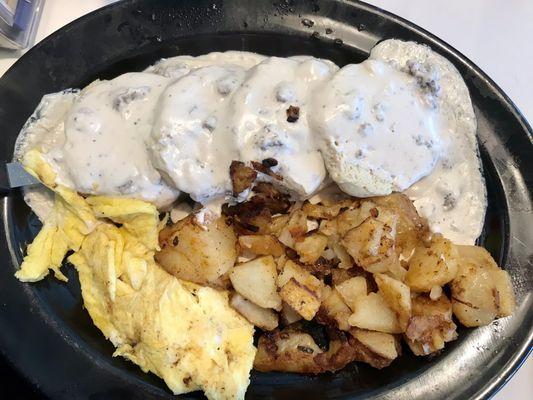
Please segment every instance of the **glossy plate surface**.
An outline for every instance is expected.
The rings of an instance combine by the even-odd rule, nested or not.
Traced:
[[[519,307],[513,316],[476,330],[460,329],[458,341],[447,346],[443,353],[430,359],[413,357],[408,351],[388,368],[379,371],[362,364],[355,364],[336,374],[325,374],[317,377],[289,374],[253,374],[246,398],[315,399],[347,397],[361,399],[460,399],[489,397],[510,377],[531,347],[533,332],[533,285],[531,272],[533,225],[531,200],[533,183],[533,149],[531,128],[509,100],[493,82],[461,54],[427,32],[400,18],[362,3],[346,1],[274,0],[270,1],[222,0],[159,1],[133,0],[112,5],[88,15],[59,30],[27,53],[0,79],[0,155],[4,161],[11,160],[16,135],[44,94],[72,87],[82,87],[97,78],[110,78],[128,71],[141,70],[158,59],[180,54],[197,55],[213,51],[244,50],[279,56],[306,54],[330,59],[340,65],[362,61],[373,45],[382,39],[395,38],[426,43],[453,62],[467,81],[478,120],[478,133],[489,194],[489,209],[481,241],[511,274]],[[36,284],[22,284],[13,277],[27,245],[39,229],[39,222],[24,203],[19,191],[2,198],[0,293],[0,349],[4,357],[38,389],[33,392],[57,399],[156,399],[172,397],[162,381],[120,358],[112,358],[113,347],[92,324],[83,308],[77,277],[72,267],[64,267],[71,282],[63,284],[49,278]]]

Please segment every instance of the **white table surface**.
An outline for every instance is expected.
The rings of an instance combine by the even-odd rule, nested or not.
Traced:
[[[406,18],[431,32],[459,50],[485,71],[510,97],[530,122],[533,122],[533,0],[367,0],[368,2]],[[114,1],[115,0],[46,0],[36,38],[37,42],[69,22],[82,15]],[[533,400],[533,357],[531,356],[515,375],[494,398],[494,400]],[[0,76],[19,58],[20,53],[0,50]]]

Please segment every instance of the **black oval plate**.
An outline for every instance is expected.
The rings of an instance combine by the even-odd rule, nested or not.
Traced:
[[[271,1],[223,0],[160,1],[132,0],[112,5],[81,18],[55,33],[28,52],[0,79],[0,130],[2,137],[0,151],[3,161],[11,160],[16,135],[44,94],[87,84],[96,78],[110,78],[127,71],[141,70],[159,58],[182,54],[196,55],[213,51],[244,50],[279,56],[306,54],[330,59],[340,65],[362,61],[373,45],[382,39],[395,38],[425,43],[454,63],[468,83],[478,120],[478,133],[489,193],[489,209],[482,241],[512,276],[519,307],[513,316],[479,329],[461,331],[459,340],[449,345],[443,353],[430,359],[413,357],[408,351],[390,367],[379,371],[362,364],[355,364],[338,373],[313,377],[293,374],[253,373],[247,398],[316,399],[346,397],[362,399],[443,399],[487,398],[513,374],[532,344],[532,276],[531,272],[533,225],[531,198],[533,171],[533,152],[531,128],[505,94],[482,72],[461,54],[427,32],[398,17],[363,3],[337,0],[324,1],[276,0]],[[4,253],[0,271],[0,348],[4,356],[42,393],[52,398],[71,399],[155,399],[172,397],[162,381],[120,358],[112,358],[113,347],[92,324],[83,308],[76,274],[72,268],[66,268],[70,282],[64,285],[49,278],[35,284],[21,284],[12,276],[21,261],[24,250],[39,228],[39,223],[23,202],[19,191],[2,199],[3,222],[0,246]]]

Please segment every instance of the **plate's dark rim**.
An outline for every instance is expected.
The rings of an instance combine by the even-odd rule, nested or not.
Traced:
[[[529,123],[516,105],[490,77],[465,56],[450,45],[419,26],[397,15],[370,4],[355,0],[344,0],[348,3],[356,3],[361,8],[387,19],[391,20],[423,37],[432,44],[434,51],[438,48],[444,52],[450,53],[472,73],[483,80],[509,112],[513,115],[528,135],[530,141],[533,145],[533,131]],[[533,327],[530,327],[528,338],[516,351],[514,356],[501,368],[500,372],[476,392],[475,398],[490,398],[507,382],[523,363],[532,350],[533,340]],[[134,0],[126,0],[126,1],[114,3],[103,7],[79,18],[59,29],[67,34],[70,28],[84,21],[88,21],[98,16],[109,8],[120,7],[125,3],[134,2]],[[44,39],[33,48],[38,49],[53,40],[57,31]],[[17,261],[16,250],[11,247],[10,252],[12,260]],[[4,228],[9,227],[5,224],[8,220],[7,215],[3,214]],[[14,65],[7,70],[5,75],[9,74]],[[24,59],[29,55],[25,54],[20,59]],[[246,33],[253,33],[253,30],[247,30]],[[6,237],[10,231],[6,229]]]

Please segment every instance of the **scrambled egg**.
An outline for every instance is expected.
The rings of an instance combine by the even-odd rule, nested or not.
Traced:
[[[166,272],[154,262],[154,253],[158,248],[158,233],[165,221],[160,221],[157,209],[151,204],[138,200],[97,196],[84,198],[71,190],[55,184],[55,174],[37,151],[29,151],[23,161],[25,167],[56,193],[54,212],[31,245],[20,269],[15,275],[22,281],[36,281],[45,277],[51,269],[58,279],[67,280],[59,269],[67,251],[75,251],[67,258],[78,270],[84,304],[95,324],[116,347],[115,355],[123,356],[140,366],[144,372],[150,371],[161,377],[175,395],[201,389],[209,399],[244,399],[256,350],[253,345],[253,326],[229,306],[228,293],[179,280]]]

